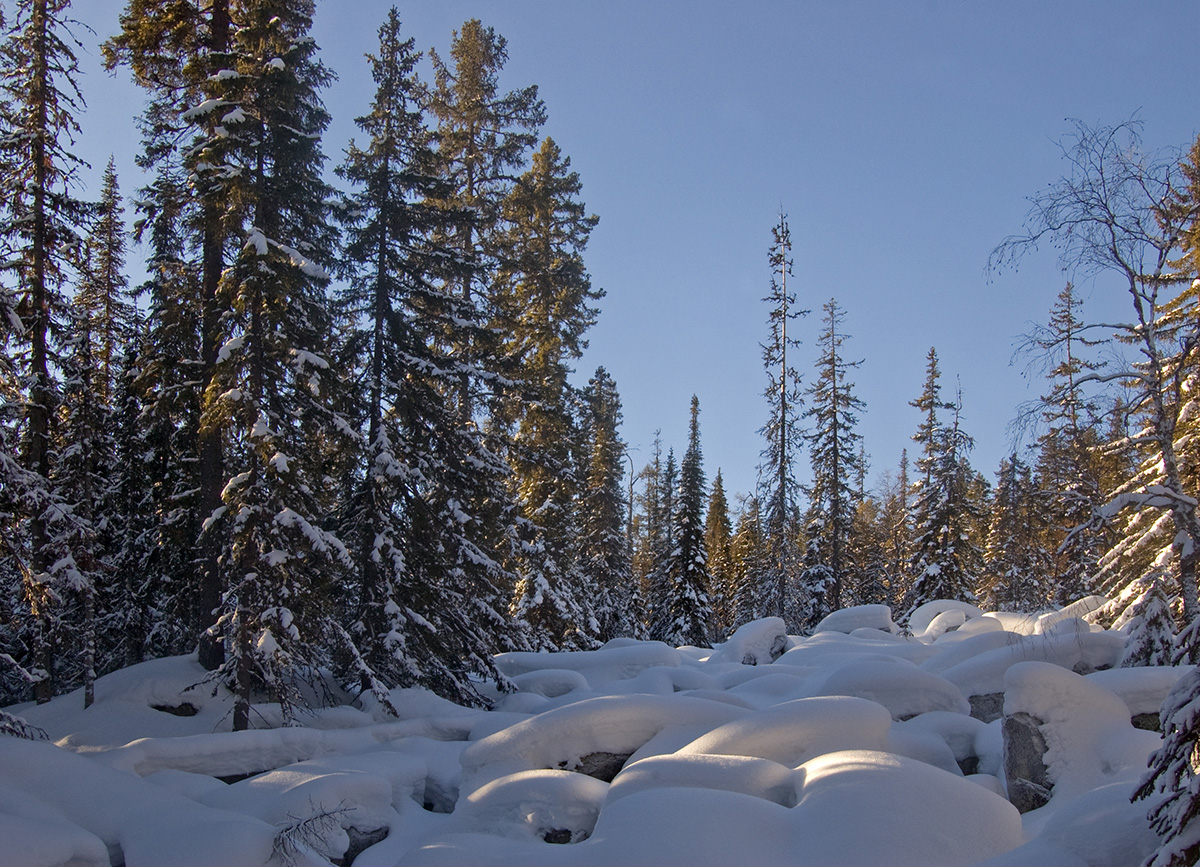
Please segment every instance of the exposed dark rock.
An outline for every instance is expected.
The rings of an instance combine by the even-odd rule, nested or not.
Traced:
[[[968,696],[971,709],[970,716],[988,724],[1003,717],[1004,692]]]
[[[1050,798],[1053,783],[1050,779],[1044,760],[1047,745],[1040,729],[1042,721],[1027,713],[1019,712],[1005,717],[1002,726],[1004,767],[1009,799],[1022,814],[1046,805]]]
[[[555,844],[568,844],[572,842],[572,833],[570,829],[548,829],[542,832],[542,838],[545,842]]]
[[[154,710],[182,717],[188,717],[195,716],[198,712],[198,708],[190,703],[185,702],[178,705],[151,705]]]
[[[342,858],[333,860],[332,863],[341,867],[349,867],[362,852],[387,838],[389,831],[388,827],[366,830],[361,830],[352,826],[345,829],[349,838],[349,845]]]
[[[218,780],[228,785],[234,784],[258,775],[261,771],[255,771],[255,772],[235,774],[214,777]]]
[[[969,776],[978,773],[980,759],[977,755],[972,755],[956,761],[959,767],[964,776]]]
[[[1160,714],[1156,712],[1149,712],[1134,715],[1131,719],[1132,725],[1139,729],[1150,731],[1161,732],[1161,721]]]
[[[620,771],[632,754],[615,754],[603,751],[590,753],[582,757],[577,764],[570,766],[565,762],[559,764],[560,768],[587,775],[607,783],[611,782]]]

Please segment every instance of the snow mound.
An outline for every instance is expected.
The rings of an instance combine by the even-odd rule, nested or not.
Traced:
[[[1133,668],[1115,668],[1091,673],[1086,676],[1088,680],[1114,693],[1124,701],[1131,715],[1158,714],[1164,700],[1182,677],[1190,671],[1191,666],[1141,666]]]
[[[889,606],[881,604],[855,606],[834,611],[821,620],[814,629],[814,634],[827,631],[850,634],[859,629],[877,630],[890,634],[896,633],[900,629],[892,622],[892,612]]]
[[[964,867],[1014,848],[1024,841],[1020,815],[1010,803],[979,785],[917,761],[882,752],[856,750],[828,754],[805,763],[797,770],[803,777],[793,830],[795,851],[804,853],[804,863],[829,867],[848,867],[871,864],[908,865],[915,867]],[[954,829],[972,829],[968,835]]]
[[[632,679],[647,669],[660,666],[677,667],[683,663],[683,653],[660,642],[640,642],[635,644],[609,646],[591,651],[567,652],[511,652],[498,654],[495,658],[496,668],[509,678],[546,669],[570,670],[578,672],[586,678],[589,685],[594,688],[612,681]]]
[[[1124,635],[1114,632],[1098,633],[1078,633],[1025,636],[1020,640],[971,657],[942,672],[944,678],[957,686],[967,697],[1003,692],[1005,671],[1019,663],[1029,661],[1052,663],[1070,671],[1086,673],[1118,665],[1124,651]]]
[[[789,767],[794,767],[811,758],[834,750],[884,748],[891,723],[891,714],[882,705],[860,698],[838,696],[799,699],[774,706],[718,727],[679,750],[680,755],[698,754],[748,756],[767,759]]]
[[[722,663],[738,663],[746,665],[756,665],[769,664],[781,656],[787,648],[788,638],[785,623],[781,618],[771,617],[748,622],[739,627],[722,645],[718,646],[707,660],[707,664]]]
[[[938,615],[948,611],[961,611],[968,620],[983,616],[984,612],[977,607],[968,603],[956,600],[938,599],[922,604],[912,611],[908,618],[908,629],[915,636],[919,636],[925,633]]]
[[[606,783],[578,773],[555,770],[529,770],[506,776],[490,782],[460,801],[454,816],[454,826],[474,831],[548,842],[580,842],[590,836],[609,788]]]
[[[817,694],[828,696],[854,696],[870,700],[886,707],[894,719],[905,719],[933,711],[946,711],[961,714],[970,714],[970,705],[957,686],[947,680],[907,663],[864,661],[845,665],[833,670]]]
[[[174,867],[260,867],[270,859],[276,828],[257,819],[209,807],[125,773],[50,744],[0,737],[0,780],[32,802],[46,805],[47,811],[40,819],[53,821],[76,848],[84,848],[84,854],[91,857],[84,833],[102,840],[113,863],[154,865],[170,863]],[[0,838],[0,856],[6,864],[12,844],[10,838]],[[64,823],[80,830],[61,828]]]
[[[592,698],[540,714],[473,743],[463,751],[461,758],[464,773],[469,777],[486,768],[493,778],[525,770],[562,768],[570,770],[580,767],[587,757],[602,754],[627,758],[665,728],[672,726],[719,726],[745,715],[747,711],[726,703],[679,696],[629,695]]]
[[[730,755],[676,754],[651,757],[629,764],[614,779],[608,791],[607,804],[648,789],[675,787],[714,789],[751,795],[788,807],[794,806],[796,799],[796,786],[792,769],[776,762],[760,758]]]

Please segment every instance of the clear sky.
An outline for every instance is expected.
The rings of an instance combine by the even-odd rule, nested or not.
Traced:
[[[800,365],[810,382],[822,305],[833,296],[847,313],[847,354],[864,361],[853,379],[868,409],[860,424],[874,475],[894,469],[919,420],[908,402],[920,393],[928,347],[938,348],[946,396],[961,384],[964,427],[977,441],[972,463],[990,476],[1011,445],[1008,428],[1020,404],[1036,398],[1045,384],[1012,357],[1016,337],[1044,318],[1066,279],[1049,250],[1015,272],[989,278],[984,271],[989,250],[1021,226],[1030,196],[1063,171],[1056,142],[1071,128],[1068,118],[1113,125],[1137,116],[1150,146],[1187,146],[1200,131],[1200,95],[1193,56],[1200,41],[1200,5],[1192,0],[1067,0],[707,2],[700,0],[504,0],[423,0],[398,6],[403,25],[419,46],[448,56],[451,32],[475,16],[507,38],[510,58],[500,83],[506,90],[537,83],[550,115],[546,128],[581,173],[584,202],[601,218],[585,258],[595,284],[608,292],[577,379],[604,365],[615,378],[624,403],[624,434],[639,468],[648,460],[655,429],[680,453],[685,446],[690,396],[699,395],[706,476],[722,468],[729,493],[753,488],[766,410],[759,344],[766,337],[769,232],[782,208],[790,217],[798,301],[813,312],[798,326]],[[109,152],[116,153],[124,193],[141,184],[132,161],[139,143],[132,121],[143,101],[124,71],[111,78],[98,71],[98,42],[115,31],[123,0],[76,0],[74,14],[92,27],[83,88],[89,105],[78,150],[95,165],[87,191],[94,196]],[[391,4],[382,0],[322,0],[314,33],[325,61],[341,78],[325,95],[334,119],[324,144],[333,166],[374,93],[362,53],[375,50],[377,29]],[[1124,311],[1124,298],[1106,284],[1081,283],[1090,310]]]

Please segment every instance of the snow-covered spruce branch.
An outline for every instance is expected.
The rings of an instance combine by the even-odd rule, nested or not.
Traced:
[[[0,709],[0,736],[6,735],[28,740],[50,740],[47,732],[39,727],[30,724],[23,719]]]
[[[369,685],[371,692],[379,703],[394,717],[398,718],[400,713],[391,700],[388,690],[364,658],[350,635],[341,624],[331,620],[329,625],[333,632],[342,642],[351,659],[351,667],[361,675]]]
[[[1059,547],[1060,554],[1068,546],[1077,535],[1088,530],[1101,529],[1109,525],[1114,518],[1127,508],[1139,509],[1148,508],[1171,510],[1179,506],[1194,509],[1199,505],[1197,500],[1183,493],[1174,491],[1162,485],[1149,485],[1140,491],[1125,492],[1115,496],[1106,503],[1094,509],[1091,520],[1072,529]]]

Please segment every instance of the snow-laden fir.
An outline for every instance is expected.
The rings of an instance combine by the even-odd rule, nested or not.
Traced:
[[[809,637],[786,635],[781,619],[754,620],[712,649],[619,638],[592,652],[502,653],[494,659],[512,691],[490,690],[491,711],[463,707],[419,689],[394,689],[389,697],[401,718],[391,717],[370,692],[284,723],[287,715],[265,695],[255,702],[254,731],[230,731],[234,696],[210,680],[193,656],[153,660],[100,678],[91,709],[76,692],[42,705],[13,705],[0,720],[14,736],[0,737],[0,863],[7,867],[161,867],[355,864],[359,867],[586,865],[822,865],[1137,867],[1158,845],[1146,819],[1157,799],[1131,800],[1162,737],[1153,729],[1161,706],[1190,667],[1120,667],[1133,644],[1125,631],[1100,629],[1085,619],[1106,601],[1094,596],[1041,617],[981,611],[970,604],[938,600],[916,610],[902,632],[883,604],[837,610]]]

